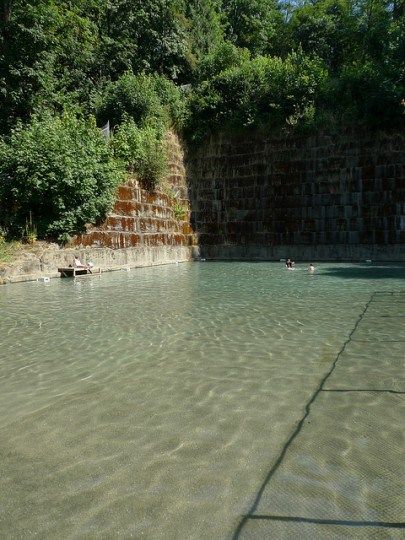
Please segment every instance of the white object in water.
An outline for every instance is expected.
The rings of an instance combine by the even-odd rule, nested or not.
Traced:
[[[371,263],[373,261],[370,259],[366,259],[367,264],[368,263]]]
[[[199,260],[203,262],[207,260],[205,258],[201,258],[201,259]]]
[[[124,267],[123,270],[127,272],[128,272],[132,269],[129,267]]]
[[[40,279],[45,283],[50,283],[50,278],[48,277],[44,277]]]

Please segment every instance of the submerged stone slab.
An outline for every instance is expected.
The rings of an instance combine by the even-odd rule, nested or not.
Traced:
[[[295,522],[291,522],[263,519],[249,520],[244,528],[240,538],[246,539],[265,539],[290,540],[294,539],[311,540],[321,540],[325,539],[332,540],[354,539],[361,540],[401,540],[404,535],[403,529],[395,529],[378,526],[354,523],[346,524],[345,522],[329,524],[321,523],[308,523],[299,520]]]
[[[381,390],[401,391],[405,392],[405,370],[404,343],[400,342],[396,343],[388,342],[371,342],[368,344],[361,342],[351,342],[345,351],[340,357],[337,366],[325,385],[325,389],[357,389],[370,390],[374,389]]]
[[[376,325],[375,321],[366,320],[361,324],[354,337],[355,341],[366,341],[371,343],[380,342],[402,342],[405,346],[405,326],[403,318],[399,316],[395,317],[385,318],[381,317]],[[403,305],[405,309],[405,303]]]
[[[400,466],[403,447],[403,417],[405,409],[405,398],[401,395],[372,392],[344,392],[320,392],[313,405],[301,431],[290,445],[280,465],[271,476],[252,515],[264,517],[259,524],[248,521],[246,529],[240,536],[246,538],[257,536],[269,538],[293,538],[287,534],[301,529],[296,527],[295,518],[301,518],[301,522],[343,522],[371,524],[374,535],[369,536],[369,531],[348,527],[336,535],[336,525],[306,525],[307,537],[314,532],[316,538],[395,538],[398,532],[396,524],[405,523],[405,503],[401,498],[405,481],[405,470]],[[281,524],[273,516],[281,517],[287,520]]]

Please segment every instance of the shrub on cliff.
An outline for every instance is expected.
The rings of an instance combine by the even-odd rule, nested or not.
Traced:
[[[84,230],[85,223],[92,223],[103,217],[113,203],[116,186],[123,177],[122,167],[114,160],[109,148],[96,124],[94,119],[84,120],[67,113],[59,117],[47,114],[42,117],[34,116],[28,125],[18,124],[9,137],[0,142],[0,205],[1,225],[6,226],[13,234],[21,234],[30,213],[37,228],[39,237],[48,237],[62,240],[68,235]]]
[[[113,136],[111,143],[114,155],[117,159],[124,163],[128,170],[136,174],[146,188],[153,190],[162,178],[167,168],[167,157],[165,141],[165,126],[158,122],[142,127],[138,127],[132,118],[127,118],[116,130]]]
[[[164,77],[155,75],[153,78],[154,80],[154,89],[159,99],[164,111],[163,116],[168,127],[172,127],[179,130],[183,127],[187,113],[186,108],[186,103],[183,95],[180,89],[171,81]]]
[[[343,67],[340,77],[332,84],[326,100],[330,108],[338,108],[345,119],[350,121],[353,117],[374,127],[386,125],[391,126],[401,122],[403,115],[403,106],[404,84],[400,76],[395,80],[384,66],[379,66],[370,61],[354,62]]]
[[[204,81],[197,87],[190,100],[190,121],[188,127],[191,138],[197,140],[215,129],[227,127],[234,129],[246,127],[280,127],[290,124],[297,124],[304,118],[308,110],[312,114],[317,91],[325,81],[326,71],[320,61],[305,55],[301,52],[290,54],[286,59],[275,57],[258,57],[244,62],[240,65],[223,71],[208,81]]]
[[[250,59],[250,52],[246,49],[239,48],[232,44],[233,43],[223,41],[214,49],[200,60],[200,61],[197,65],[194,77],[196,82],[199,83],[206,81],[216,76],[222,72],[233,67],[239,67]]]
[[[110,83],[106,86],[98,106],[98,115],[100,122],[105,123],[108,119],[113,127],[120,124],[128,117],[132,118],[139,127],[143,126],[148,123],[159,121],[177,126],[181,125],[185,110],[180,90],[170,81],[162,76],[141,74],[136,76],[131,72],[126,72],[116,81]]]

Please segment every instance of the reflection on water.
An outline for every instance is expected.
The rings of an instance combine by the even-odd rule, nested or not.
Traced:
[[[304,266],[288,273],[280,263],[198,263],[145,269],[90,278],[8,286],[0,289],[0,459],[3,467],[0,482],[0,535],[4,537],[37,535],[45,537],[133,535],[149,538],[229,538],[297,421],[302,417],[304,406],[327,371],[373,291],[396,291],[404,287],[404,267],[373,269],[358,266],[350,277],[351,265],[319,265],[315,275],[308,275]],[[363,333],[360,353],[364,358],[373,347],[368,326]],[[378,322],[373,323],[380,338],[392,330]],[[385,377],[395,379],[395,360]],[[370,366],[374,378],[379,379],[374,365]],[[350,357],[342,358],[350,370]]]

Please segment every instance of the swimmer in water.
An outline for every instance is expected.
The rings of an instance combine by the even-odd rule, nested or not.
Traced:
[[[290,258],[287,258],[285,265],[287,269],[291,270],[293,269],[295,264],[293,260],[292,262]]]
[[[310,273],[314,273],[315,271],[315,265],[314,267],[313,263],[310,263],[308,268],[308,272]]]

